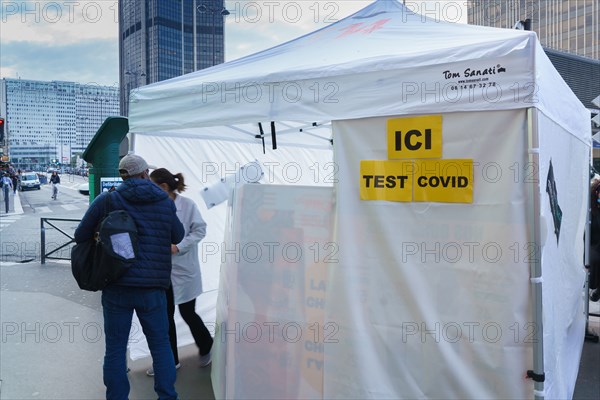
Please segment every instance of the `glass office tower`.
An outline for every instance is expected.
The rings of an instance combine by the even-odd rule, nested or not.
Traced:
[[[138,87],[178,76],[224,62],[224,17],[230,13],[224,8],[224,0],[119,0],[120,77],[121,89],[121,115],[128,116],[129,92]]]

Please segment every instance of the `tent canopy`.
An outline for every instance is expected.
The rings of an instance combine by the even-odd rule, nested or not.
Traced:
[[[270,49],[210,68],[140,88],[131,93],[130,117],[130,131],[134,133],[178,135],[218,135],[236,140],[249,140],[259,133],[256,123],[262,120],[264,125],[271,121],[298,121],[311,125],[315,122],[401,114],[430,113],[432,109],[444,112],[512,109],[536,107],[566,128],[589,143],[586,135],[590,116],[556,71],[542,49],[533,32],[466,25],[434,20],[412,12],[396,0],[379,0],[350,16],[326,27]],[[213,126],[231,126],[238,124],[253,124],[243,128],[220,129],[216,132],[203,133],[197,128]],[[295,135],[300,144],[306,144],[311,139]],[[323,144],[322,139],[315,139],[314,144]]]

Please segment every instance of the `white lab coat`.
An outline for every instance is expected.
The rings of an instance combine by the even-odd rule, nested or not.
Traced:
[[[182,241],[176,244],[179,250],[179,253],[172,255],[172,268],[171,279],[173,287],[175,304],[180,304],[188,302],[198,297],[202,292],[202,281],[200,268],[198,244],[206,235],[206,223],[203,219],[198,208],[193,200],[177,194],[174,201],[177,211],[177,215],[184,227],[185,235]]]

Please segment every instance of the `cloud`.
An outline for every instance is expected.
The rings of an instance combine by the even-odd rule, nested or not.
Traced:
[[[110,86],[118,86],[118,42],[109,38],[105,40],[86,40],[79,43],[49,46],[43,43],[11,41],[0,46],[0,72],[3,77],[21,78],[26,79],[47,81],[56,80],[72,81],[82,83],[95,83]]]
[[[265,1],[226,1],[225,5],[230,14],[225,19],[226,60],[230,61],[280,44],[294,39],[342,19],[361,9],[373,1],[366,0],[324,1]]]
[[[5,76],[14,76],[18,73],[23,79],[52,80],[66,80],[84,83],[93,82],[111,85],[118,81],[118,39],[118,0],[66,0],[62,1],[2,0],[0,4],[0,75]],[[369,0],[297,0],[293,1],[263,0],[227,0],[224,5],[230,13],[225,19],[225,52],[227,62],[289,41],[340,20],[373,2]],[[446,1],[422,0],[406,0],[406,4],[411,10],[442,19],[449,16],[456,21],[456,9],[462,8],[463,23],[466,18],[465,0]]]
[[[110,39],[117,40],[118,34],[118,2],[113,0],[91,1],[17,1],[3,0],[0,4],[0,16],[1,32],[0,43],[22,42],[24,41],[51,44],[77,43],[88,40],[101,39]]]

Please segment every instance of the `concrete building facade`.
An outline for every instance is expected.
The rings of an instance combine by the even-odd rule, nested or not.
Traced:
[[[115,87],[86,84],[62,81],[40,81],[4,78],[0,81],[2,107],[6,122],[5,131],[6,151],[12,164],[18,168],[27,169],[44,169],[55,160],[64,165],[70,164],[73,156],[83,152],[106,117],[119,114],[119,90]]]
[[[506,28],[514,28],[519,22],[529,20],[531,30],[536,32],[542,45],[547,48],[563,51],[595,59],[600,59],[600,2],[596,0],[469,0],[468,5],[468,23],[478,25]]]
[[[468,23],[479,25],[512,29],[516,28],[535,31],[548,56],[565,81],[593,116],[600,112],[597,105],[593,104],[592,100],[600,95],[600,2],[596,0],[469,0],[468,5]],[[595,134],[600,127],[592,122],[592,130]]]

